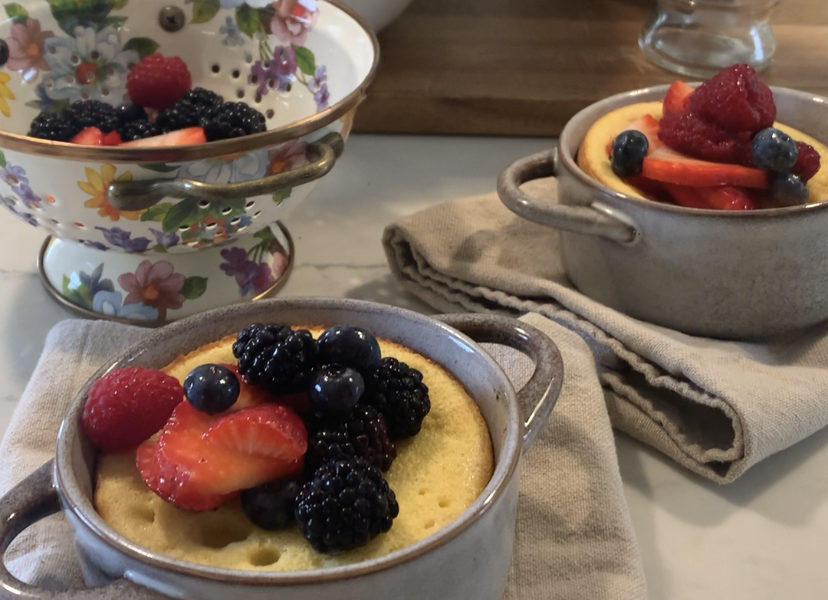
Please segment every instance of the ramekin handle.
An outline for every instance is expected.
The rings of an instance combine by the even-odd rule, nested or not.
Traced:
[[[272,193],[278,190],[304,184],[322,177],[331,170],[344,149],[344,141],[338,133],[329,133],[318,141],[308,144],[306,151],[310,158],[311,162],[295,169],[255,179],[229,183],[209,183],[188,179],[145,179],[130,181],[114,181],[107,187],[107,202],[116,209],[122,211],[136,211],[151,207],[166,197],[181,198],[194,198],[211,202],[219,202],[239,198],[245,198]]]
[[[104,600],[114,598],[161,598],[153,593],[123,578],[115,580],[110,584],[97,588],[77,589],[61,592],[46,590],[18,580],[7,568],[3,559],[8,548],[15,538],[27,528],[42,519],[61,510],[59,497],[53,481],[54,461],[49,460],[8,492],[0,500],[0,597],[14,598],[18,600]]]
[[[548,336],[535,327],[513,318],[494,314],[466,313],[438,315],[438,319],[467,335],[476,342],[498,344],[513,348],[523,353],[531,359],[534,365],[534,370],[529,380],[517,393],[518,405],[524,414],[528,413],[523,424],[523,450],[528,449],[538,433],[546,423],[558,398],[562,386],[563,362],[558,348]]]
[[[567,205],[556,203],[541,202],[521,190],[520,186],[529,181],[558,175],[558,148],[553,148],[518,159],[505,168],[498,176],[497,185],[497,193],[502,203],[513,212],[530,221],[568,231],[598,236],[623,244],[631,244],[638,240],[639,233],[634,223],[625,215],[617,211],[608,205],[597,201],[587,205]]]

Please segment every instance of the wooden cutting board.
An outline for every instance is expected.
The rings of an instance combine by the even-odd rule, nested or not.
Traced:
[[[657,67],[642,56],[636,39],[655,1],[641,0],[590,0],[575,2],[560,0],[414,0],[400,18],[380,33],[380,67],[356,118],[355,131],[380,133],[465,134],[554,136],[575,112],[598,99],[614,93],[674,80],[679,76]],[[770,18],[778,45],[773,63],[762,75],[765,82],[828,96],[828,3],[823,0],[783,0]]]

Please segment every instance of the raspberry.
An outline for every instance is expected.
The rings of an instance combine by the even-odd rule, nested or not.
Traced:
[[[796,144],[798,152],[796,161],[791,169],[793,173],[798,174],[805,182],[813,177],[820,169],[820,155],[811,145],[797,140]]]
[[[751,152],[751,133],[728,131],[718,125],[705,121],[694,112],[665,114],[661,119],[658,134],[659,139],[672,149],[692,157],[718,162],[732,163],[752,166]]]
[[[304,484],[297,495],[295,515],[301,532],[318,552],[338,552],[361,546],[380,533],[390,530],[393,519],[399,514],[399,507],[394,494],[378,469],[363,459],[357,458],[348,460],[332,460],[316,470],[312,478]]]
[[[699,85],[689,98],[688,110],[697,113],[701,118],[726,130],[734,132],[748,131],[752,133],[772,125],[776,116],[776,109],[772,93],[769,87],[761,81],[753,68],[745,64],[736,64],[724,69],[708,80]]]
[[[132,448],[148,438],[164,425],[174,409],[183,400],[183,389],[177,379],[157,370],[141,367],[126,367],[113,370],[93,383],[88,393],[81,417],[83,430],[94,446],[105,452],[118,452]]]
[[[377,368],[370,373],[366,380],[366,390],[362,401],[373,406],[384,416],[390,437],[394,440],[414,435],[419,432],[423,419],[431,408],[427,387],[422,381],[422,373],[403,362],[391,357],[384,357]]]
[[[162,110],[171,106],[191,87],[191,76],[187,66],[180,57],[166,57],[156,52],[145,57],[132,67],[127,76],[127,90],[131,101],[140,106]]]

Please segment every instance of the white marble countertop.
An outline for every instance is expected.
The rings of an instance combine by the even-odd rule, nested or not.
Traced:
[[[687,600],[722,598],[732,600],[828,598],[828,429],[761,463],[734,483],[723,488],[694,476],[665,457],[620,434],[617,439],[620,467],[652,599]],[[498,171],[512,160],[549,146],[551,140],[377,136],[353,136],[335,169],[318,184],[311,196],[284,219],[296,243],[295,268],[280,295],[332,295],[374,300],[430,312],[429,308],[405,293],[390,275],[379,239],[386,224],[426,206],[460,196],[492,191]],[[58,321],[73,316],[44,293],[36,268],[36,256],[46,234],[1,211],[0,225],[5,231],[0,261],[0,425],[2,434],[39,356],[47,330]]]

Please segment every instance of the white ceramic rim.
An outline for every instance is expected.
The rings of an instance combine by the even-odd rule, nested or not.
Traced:
[[[570,147],[579,148],[582,139],[575,139],[575,131],[585,119],[591,122],[615,108],[639,102],[661,100],[670,84],[664,84],[621,93],[605,98],[582,109],[565,124],[558,141],[558,159],[565,169],[583,184],[600,191],[603,195],[608,195],[644,208],[671,213],[729,219],[765,219],[782,215],[789,215],[828,210],[828,200],[816,203],[787,207],[754,209],[741,211],[693,208],[631,196],[615,190],[596,181],[582,170],[577,164],[574,155],[569,151]],[[828,98],[813,94],[783,87],[771,86],[772,93],[792,96],[798,100],[814,102],[825,106],[826,115],[828,115]],[[824,163],[823,168],[828,168],[828,157],[823,157]]]
[[[82,146],[65,142],[40,139],[18,134],[14,134],[0,130],[0,148],[44,156],[56,156],[69,160],[116,162],[162,162],[166,160],[187,161],[221,156],[274,146],[286,141],[299,138],[319,129],[336,120],[359,105],[366,96],[368,87],[374,79],[379,61],[379,44],[375,33],[355,11],[338,0],[318,0],[332,6],[357,23],[371,43],[373,51],[372,62],[363,80],[356,85],[352,91],[338,102],[314,114],[279,128],[241,137],[198,144],[177,146],[173,158],[170,158],[170,147],[125,147],[112,146],[106,147]]]
[[[515,475],[521,455],[522,426],[515,393],[508,378],[495,360],[472,339],[449,326],[426,315],[402,308],[362,300],[316,297],[292,297],[267,300],[235,307],[242,312],[258,310],[262,305],[300,304],[306,309],[394,313],[434,329],[434,336],[442,335],[449,336],[474,350],[503,383],[509,393],[507,429],[492,476],[478,498],[452,522],[433,534],[411,545],[383,556],[347,565],[300,571],[267,572],[213,567],[167,557],[144,548],[122,536],[110,528],[99,515],[76,482],[65,477],[73,471],[72,462],[74,439],[71,434],[80,434],[79,419],[81,405],[92,382],[120,363],[152,347],[154,338],[175,336],[210,319],[212,314],[229,309],[225,306],[180,320],[150,333],[144,340],[92,375],[77,394],[59,430],[55,461],[55,478],[57,489],[65,510],[70,510],[97,540],[129,558],[157,568],[192,577],[248,585],[310,585],[360,577],[401,565],[451,541],[479,520],[502,496]],[[227,333],[217,332],[216,339]],[[74,416],[76,422],[68,422]]]

